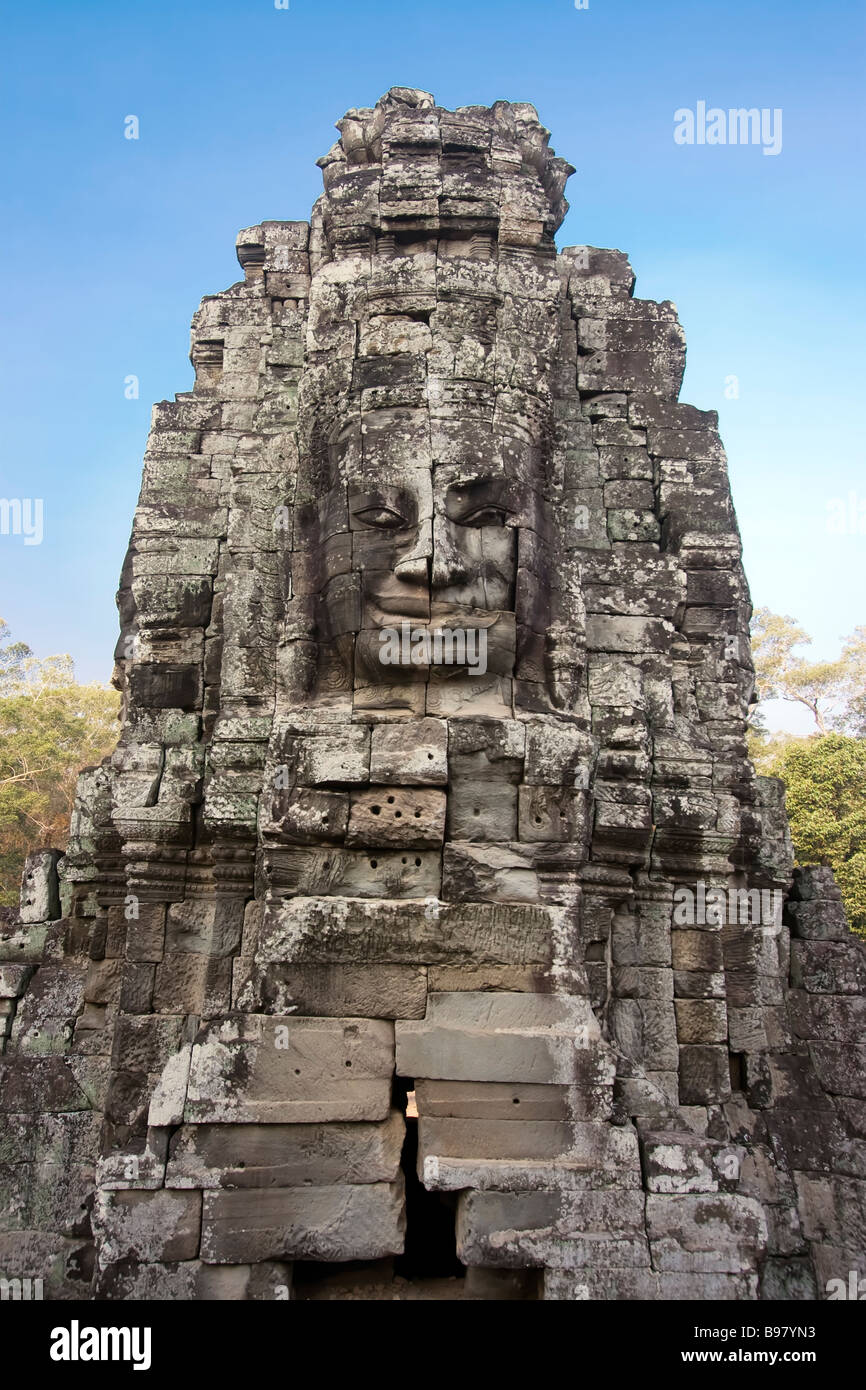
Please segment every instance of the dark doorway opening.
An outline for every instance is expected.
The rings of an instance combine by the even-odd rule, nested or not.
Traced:
[[[394,1077],[391,1104],[405,1116],[406,1130],[400,1165],[405,1181],[406,1228],[404,1252],[399,1256],[373,1261],[349,1261],[337,1264],[313,1261],[295,1261],[292,1298],[303,1300],[523,1300],[540,1298],[540,1271],[536,1269],[507,1269],[465,1268],[456,1256],[456,1210],[458,1194],[427,1191],[417,1175],[419,1138],[417,1110],[414,1101],[414,1083],[410,1078]]]
[[[456,1256],[456,1194],[428,1191],[418,1177],[417,1169],[419,1136],[417,1112],[414,1105],[414,1082],[409,1078],[394,1077],[393,1103],[406,1116],[406,1132],[401,1161],[406,1188],[406,1232],[404,1253],[396,1258],[394,1264],[395,1274],[405,1279],[463,1278],[466,1272],[465,1267]]]

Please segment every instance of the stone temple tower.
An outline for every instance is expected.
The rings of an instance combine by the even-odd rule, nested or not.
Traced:
[[[122,735],[113,756],[82,775],[68,852],[30,860],[21,913],[2,930],[2,1273],[44,1280],[52,1298],[309,1298],[327,1280],[452,1279],[453,1296],[565,1299],[825,1298],[829,1281],[866,1269],[866,950],[849,932],[829,869],[793,869],[780,785],[754,777],[744,731],[753,688],[740,543],[715,415],[677,402],[686,349],[674,306],[633,298],[634,274],[620,251],[555,246],[570,166],[554,154],[530,104],[441,109],[427,93],[401,88],[340,120],[311,222],[267,222],[238,236],[243,281],[203,302],[193,321],[194,389],[156,407],[121,590],[116,681],[123,694]]]

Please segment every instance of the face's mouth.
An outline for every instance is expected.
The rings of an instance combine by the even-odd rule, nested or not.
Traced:
[[[378,599],[373,603],[368,603],[365,609],[365,618],[369,620],[368,625],[375,628],[401,629],[404,622],[414,630],[425,629],[441,632],[450,630],[489,629],[499,622],[502,615],[499,611],[489,611],[467,608],[463,610],[449,604],[448,615],[432,613],[429,602],[421,613],[413,612],[412,601],[403,596],[399,603],[395,600],[393,608]]]
[[[419,592],[417,596],[403,592],[393,597],[378,594],[367,604],[366,615],[375,627],[399,625],[403,621],[416,622],[430,622],[430,599],[428,594]]]
[[[422,670],[429,673],[437,668],[453,675],[462,673],[483,674],[487,669],[488,632],[486,628],[444,627],[434,623],[416,626],[404,620],[399,630],[394,627],[380,629],[378,659],[381,665]]]

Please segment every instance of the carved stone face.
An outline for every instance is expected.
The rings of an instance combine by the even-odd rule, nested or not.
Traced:
[[[384,430],[405,436],[426,425],[426,412],[382,411],[365,417],[365,433],[352,432],[332,452],[331,488],[319,499],[317,535],[321,600],[317,620],[319,640],[333,644],[352,675],[356,693],[363,688],[447,681],[451,688],[484,679],[489,686],[513,677],[518,650],[518,612],[530,617],[536,637],[543,631],[544,596],[535,580],[536,560],[521,573],[527,551],[537,551],[541,511],[537,490],[537,450],[512,438],[490,435],[485,459],[468,457],[463,463],[438,463],[424,459],[396,466],[376,448]]]

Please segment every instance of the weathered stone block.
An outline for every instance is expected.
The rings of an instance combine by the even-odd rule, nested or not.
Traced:
[[[678,1041],[682,1044],[723,1044],[727,1042],[728,1034],[728,1024],[726,1004],[722,1001],[695,999],[676,999],[674,1005],[676,1016]]]
[[[596,751],[592,736],[571,724],[528,723],[526,730],[526,752],[524,780],[528,786],[562,786],[579,789],[588,788],[590,769]]]
[[[119,1017],[116,1029],[112,1054],[112,1065],[129,1071],[159,1072],[171,1055],[179,1049],[184,1038],[183,1018],[176,1016],[139,1016]]]
[[[370,749],[370,731],[360,726],[350,726],[349,728],[335,729],[327,735],[297,735],[293,741],[291,751],[295,764],[298,783],[304,786],[317,786],[332,783],[366,783],[369,779]],[[378,774],[376,780],[386,780]]]
[[[677,1062],[676,1026],[672,1000],[654,1000],[650,998],[612,999],[610,1006],[610,1024],[612,1037],[626,1056],[640,1060],[651,1069],[662,1071],[676,1070]]]
[[[18,964],[10,962],[0,965],[0,998],[5,1000],[18,998],[23,992],[33,973],[33,966],[28,964]]]
[[[448,964],[548,965],[569,951],[569,921],[563,909],[525,904],[446,903],[436,900],[423,902],[366,899],[297,898],[266,906],[258,952],[259,962],[329,963]]]
[[[60,856],[57,850],[40,850],[27,856],[22,876],[20,904],[20,921],[27,925],[57,919],[61,916],[57,869]]]
[[[428,972],[428,987],[431,992],[442,992],[491,990],[511,992],[544,992],[549,988],[550,972],[541,968],[536,969],[513,966],[490,965],[477,967],[476,966],[431,966]]]
[[[466,1082],[419,1080],[415,1084],[416,1105],[420,1117],[490,1120],[551,1121],[565,1122],[574,1118],[598,1118],[586,1112],[587,1095],[582,1088],[542,1084]],[[599,1092],[609,1088],[605,1087],[608,1076],[601,1074],[597,1087]]]
[[[679,1048],[679,1098],[682,1105],[694,1105],[720,1103],[730,1097],[730,1075],[727,1048],[713,1045],[686,1045]]]
[[[590,651],[637,654],[668,651],[672,634],[671,625],[661,621],[647,618],[615,617],[592,614],[587,617],[587,646]]]
[[[387,787],[374,787],[352,796],[346,838],[346,845],[394,847],[415,849],[434,847],[442,844],[445,831],[446,798],[444,792],[430,789],[407,790]]]
[[[390,1079],[394,1071],[393,1025],[383,1021],[359,1019],[326,1019],[243,1015],[206,1026],[193,1048],[184,1118],[187,1123],[303,1123],[332,1120],[381,1120],[387,1115],[390,1101]]]
[[[807,901],[793,901],[788,904],[788,912],[791,922],[792,935],[799,938],[818,940],[844,940],[848,938],[848,926],[846,914],[841,902],[828,899],[816,899]]]
[[[201,1227],[202,1197],[200,1192],[170,1192],[112,1191],[98,1193],[93,1218],[95,1228],[99,1234],[102,1264],[107,1265],[126,1260],[135,1260],[143,1263],[193,1259],[198,1255]]]
[[[758,1280],[755,1274],[740,1275],[690,1272],[686,1274],[663,1272],[658,1273],[643,1269],[600,1269],[589,1267],[582,1269],[545,1269],[543,1299],[550,1301],[632,1301],[661,1300],[675,1302],[684,1300],[719,1301],[755,1300],[758,1296]]]
[[[458,1205],[458,1254],[465,1264],[504,1266],[545,1265],[554,1268],[573,1268],[595,1262],[614,1268],[649,1268],[649,1254],[643,1227],[643,1194],[586,1192],[564,1194],[542,1191],[524,1194],[502,1193],[468,1193]]]
[[[518,790],[518,836],[521,841],[548,843],[557,842],[581,843],[587,839],[589,828],[589,793],[567,787],[533,786],[521,786]]]
[[[671,932],[672,954],[672,962],[675,971],[720,971],[723,967],[722,940],[720,932],[709,929],[676,929]]]
[[[528,848],[518,843],[496,845],[453,842],[446,844],[443,859],[443,896],[451,901],[533,903],[543,896],[538,860],[534,846]]]
[[[767,1222],[760,1204],[753,1199],[729,1194],[666,1196],[650,1194],[646,1200],[646,1220],[653,1266],[660,1271],[694,1271],[700,1273],[747,1273],[754,1270],[767,1244]]]
[[[569,1158],[575,1161],[587,1161],[587,1156],[598,1149],[598,1136],[591,1124],[541,1120],[524,1121],[511,1118],[505,1120],[422,1116],[419,1120],[419,1174],[423,1176],[429,1158],[490,1159],[541,1161]]]
[[[244,992],[245,1004],[259,1012],[304,1016],[409,1019],[423,1018],[427,1000],[427,972],[424,967],[366,964],[288,965],[269,964],[256,973]]]
[[[866,947],[852,938],[848,941],[793,940],[791,944],[791,984],[810,993],[837,995],[847,994],[862,995],[866,992]]]
[[[11,1114],[25,1113],[38,1114],[86,1110],[90,1108],[90,1101],[69,1058],[58,1055],[42,1057],[38,1056],[11,1056],[0,1058],[0,1111]]]
[[[231,1124],[184,1126],[172,1136],[166,1173],[167,1188],[265,1188],[396,1182],[406,1126],[399,1111],[393,1111],[381,1123],[275,1124]]]
[[[211,1264],[232,1264],[269,1259],[299,1258],[332,1261],[379,1259],[402,1252],[405,1224],[403,1185],[401,1181],[390,1184],[378,1183],[316,1187],[285,1188],[273,1191],[243,1190],[205,1191],[202,1224],[202,1259]]]
[[[280,839],[303,844],[325,844],[343,839],[347,830],[350,802],[348,793],[323,789],[293,788],[274,796],[271,811],[272,823],[279,828]]]
[[[137,916],[129,920],[126,931],[126,958],[131,961],[156,963],[162,960],[164,951],[166,908],[163,903],[140,903],[136,905]]]
[[[376,783],[419,786],[444,784],[448,781],[446,723],[438,719],[424,719],[405,724],[381,724],[373,727],[371,742],[370,779]]]
[[[719,1144],[697,1135],[690,1135],[679,1132],[647,1132],[642,1136],[641,1145],[648,1192],[672,1194],[707,1193],[719,1191],[720,1182],[735,1182],[739,1176],[740,1160],[733,1148],[726,1150]]]
[[[428,1079],[579,1085],[589,1075],[598,1075],[600,1045],[599,1027],[587,1000],[577,997],[469,992],[430,996],[426,1020],[396,1024],[398,1074]]]
[[[325,895],[352,898],[436,898],[441,889],[441,860],[438,852],[417,847],[398,849],[363,849],[289,846],[271,849],[264,863],[265,872],[276,895],[311,897]]]
[[[801,901],[824,900],[840,901],[841,893],[832,868],[825,866],[810,865],[793,869],[793,878],[792,899]]]
[[[472,842],[499,842],[512,840],[517,836],[518,788],[513,782],[489,778],[476,781],[457,781],[449,792],[447,808],[447,832],[449,840]]]
[[[242,900],[212,901],[194,899],[190,901],[173,904],[169,907],[165,938],[165,951],[169,953],[190,952],[220,957],[234,954],[238,949],[243,922],[244,906]]]
[[[214,957],[198,952],[182,950],[167,953],[156,968],[153,1001],[153,1008],[158,1013],[210,1016],[225,1012],[229,1009],[232,959],[228,956]]]
[[[816,1041],[809,1044],[809,1051],[821,1086],[832,1095],[848,1096],[866,1100],[866,1045]]]
[[[282,1301],[289,1299],[292,1286],[292,1264],[264,1261],[255,1265],[214,1266],[205,1264],[198,1260],[150,1263],[136,1266],[113,1266],[97,1273],[95,1292],[99,1298],[121,1301],[243,1301],[247,1300]]]
[[[192,1044],[187,1044],[171,1055],[165,1063],[151,1094],[148,1115],[149,1127],[179,1125],[183,1119],[192,1053]]]

